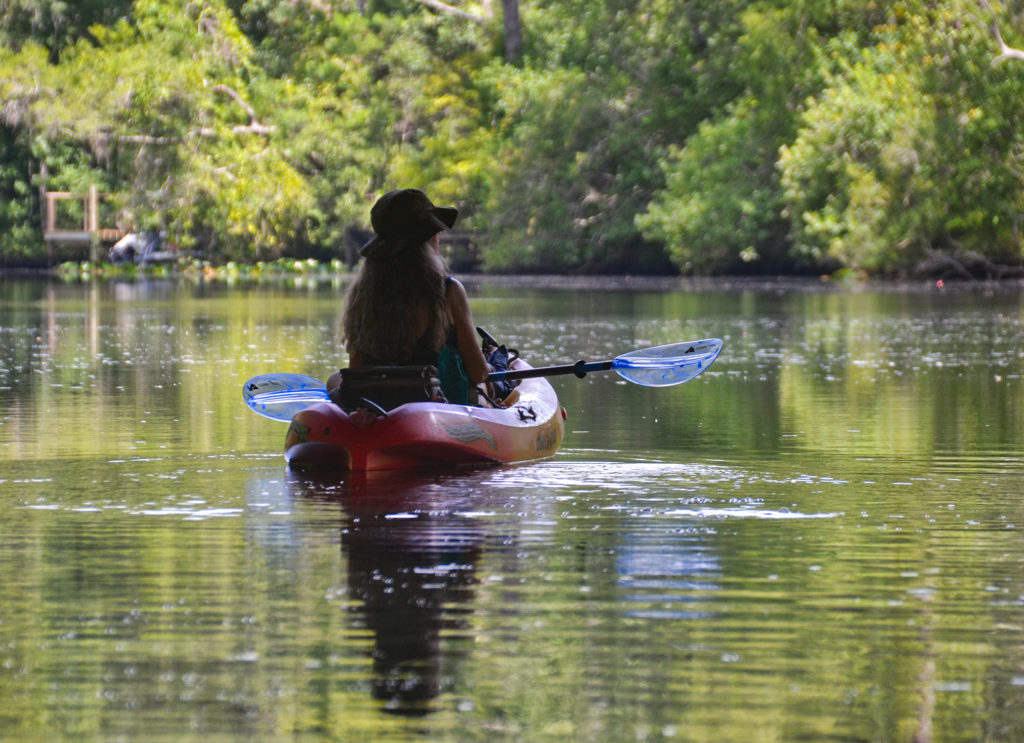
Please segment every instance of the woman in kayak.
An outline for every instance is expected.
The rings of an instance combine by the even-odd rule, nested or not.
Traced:
[[[342,323],[343,339],[350,358],[350,368],[382,365],[439,366],[444,392],[451,402],[467,402],[469,388],[485,381],[490,370],[478,341],[465,287],[450,275],[440,254],[439,233],[452,227],[459,213],[455,207],[435,206],[424,192],[413,188],[387,192],[371,208],[371,224],[376,234],[360,251],[364,259],[347,294]],[[341,372],[335,372],[326,383],[334,398],[341,381]]]

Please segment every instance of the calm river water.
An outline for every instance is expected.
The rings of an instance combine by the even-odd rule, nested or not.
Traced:
[[[272,370],[324,375],[344,361],[337,351],[338,285],[65,284],[6,277],[0,288],[0,741],[143,741],[1013,741],[1024,739],[1024,295],[1020,285],[833,287],[816,283],[669,282],[600,287],[498,279],[469,284],[476,319],[535,364],[607,358],[637,347],[708,337],[724,338],[724,352],[708,373],[680,387],[648,390],[608,375],[554,380],[568,416],[565,447],[553,460],[506,468],[362,479],[306,475],[288,470],[281,454],[286,425],[252,415],[239,399],[243,380]]]

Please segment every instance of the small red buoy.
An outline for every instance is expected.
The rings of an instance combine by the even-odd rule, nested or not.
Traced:
[[[563,406],[561,409],[561,413],[563,420],[567,420],[567,412],[566,410]]]
[[[936,284],[937,288],[941,289],[944,287],[944,283],[942,279],[936,280]]]

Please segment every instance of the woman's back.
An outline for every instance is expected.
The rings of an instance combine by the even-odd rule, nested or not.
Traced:
[[[488,373],[488,367],[476,339],[475,327],[465,290],[461,283],[446,274],[446,268],[440,255],[439,232],[453,225],[457,215],[454,207],[435,207],[421,190],[407,189],[386,193],[371,209],[371,219],[376,235],[361,251],[364,258],[347,295],[342,327],[351,367],[378,365],[439,365],[449,368],[468,385],[484,382]]]

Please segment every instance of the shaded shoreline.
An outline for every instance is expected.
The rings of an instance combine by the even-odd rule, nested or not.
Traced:
[[[504,274],[454,273],[469,289],[478,286],[504,286],[515,288],[562,290],[625,291],[681,291],[726,292],[746,291],[780,293],[823,293],[839,291],[888,292],[895,293],[952,293],[956,292],[1017,293],[1024,291],[1024,278],[984,279],[957,278],[953,279],[833,279],[827,276],[691,276]],[[271,273],[255,276],[220,276],[175,274],[169,275],[153,275],[142,272],[135,274],[69,276],[53,269],[37,268],[0,268],[0,279],[51,280],[67,283],[86,281],[117,282],[153,281],[166,282],[180,281],[218,283],[287,283],[299,279],[314,283],[346,283],[353,276],[351,272],[315,272],[307,274]]]
[[[459,277],[468,287],[497,285],[538,289],[569,290],[677,291],[724,292],[747,291],[777,293],[817,293],[853,291],[907,293],[977,291],[997,291],[1001,293],[1018,293],[1024,291],[1024,279],[959,279],[955,280],[907,279],[832,280],[827,277],[774,276],[659,277],[636,276],[485,275],[473,274]]]

